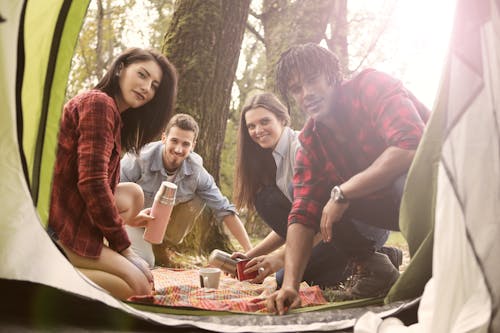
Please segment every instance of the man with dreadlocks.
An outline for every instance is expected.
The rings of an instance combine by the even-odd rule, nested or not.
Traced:
[[[372,69],[364,70],[351,80],[343,80],[338,58],[327,49],[311,43],[292,47],[282,54],[277,64],[276,79],[279,92],[290,108],[290,98],[309,117],[299,137],[302,146],[297,153],[293,183],[294,189],[294,200],[288,220],[289,225],[286,242],[285,274],[282,288],[268,299],[268,309],[272,312],[283,314],[290,308],[300,306],[298,288],[311,252],[314,234],[320,231],[324,242],[332,242],[336,249],[351,258],[350,275],[343,288],[335,293],[336,300],[342,300],[384,296],[400,275],[385,254],[376,251],[387,238],[388,230],[398,230],[399,206],[405,179],[429,116],[429,110],[420,102],[397,80],[388,75]]]

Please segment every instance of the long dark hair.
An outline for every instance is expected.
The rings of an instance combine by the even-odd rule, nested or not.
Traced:
[[[287,127],[290,123],[290,117],[285,106],[279,100],[274,94],[265,92],[257,94],[250,97],[245,103],[241,111],[240,122],[238,133],[237,156],[237,160],[233,198],[235,203],[238,208],[243,208],[254,209],[255,194],[264,186],[276,183],[276,165],[272,153],[272,149],[265,149],[253,141],[250,136],[247,127],[245,115],[248,111],[261,107],[271,112]]]
[[[285,102],[288,109],[290,109],[290,97],[288,91],[289,80],[294,76],[301,78],[305,77],[311,74],[316,74],[320,73],[326,75],[328,82],[337,85],[341,83],[343,78],[342,71],[338,57],[329,50],[313,43],[297,45],[291,47],[286,51],[282,53],[277,63],[275,76],[276,80],[276,90]]]
[[[175,68],[164,55],[155,50],[149,49],[147,50],[139,48],[129,48],[119,55],[113,62],[110,68],[94,88],[100,90],[113,97],[120,92],[119,79],[120,68],[124,68],[133,63],[153,60],[161,67],[163,74],[162,79],[153,99],[141,107],[134,109],[131,108],[121,113],[123,125],[121,132],[121,142],[123,151],[131,151],[138,152],[142,146],[158,138],[173,113],[177,90],[177,72]]]

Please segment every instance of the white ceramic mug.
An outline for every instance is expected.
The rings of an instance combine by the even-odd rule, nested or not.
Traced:
[[[221,273],[221,270],[218,268],[208,267],[206,268],[201,268],[199,271],[200,281],[200,285],[201,287],[217,289],[219,285]]]

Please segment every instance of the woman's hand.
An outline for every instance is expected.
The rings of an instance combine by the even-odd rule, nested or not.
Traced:
[[[151,285],[153,288],[154,281],[153,276],[146,261],[136,254],[130,247],[127,248],[119,253],[128,260],[138,268],[146,277],[148,281]]]
[[[280,253],[272,253],[274,254],[265,255],[253,258],[246,265],[244,273],[247,274],[257,271],[258,275],[253,279],[248,282],[255,283],[262,283],[265,278],[270,275],[276,272],[284,266],[284,256]]]
[[[230,258],[235,260],[237,259],[246,260],[250,259],[247,255],[241,252],[233,252]]]
[[[154,217],[150,215],[151,211],[151,208],[147,208],[142,210],[139,214],[127,221],[127,225],[134,227],[145,227],[150,221],[154,221]]]

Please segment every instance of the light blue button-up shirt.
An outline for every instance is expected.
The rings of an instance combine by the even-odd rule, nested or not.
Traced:
[[[215,183],[214,179],[203,166],[202,158],[197,153],[191,152],[176,172],[175,178],[172,182],[176,184],[177,188],[175,204],[186,202],[193,199],[195,195],[199,197],[212,209],[219,220],[225,216],[231,214],[236,214],[236,208],[221,192]],[[143,190],[145,198],[145,207],[151,207],[154,201],[154,197],[162,182],[167,180],[167,172],[163,165],[163,161],[162,157],[164,146],[160,140],[147,145],[142,148],[139,156],[132,153],[128,153],[122,158],[121,163],[120,182],[134,182],[141,186]]]
[[[285,127],[275,148],[272,153],[277,167],[276,174],[276,185],[291,202],[293,202],[293,177],[295,158],[297,151],[300,147],[300,143],[298,139],[299,131],[295,131],[289,127]]]

